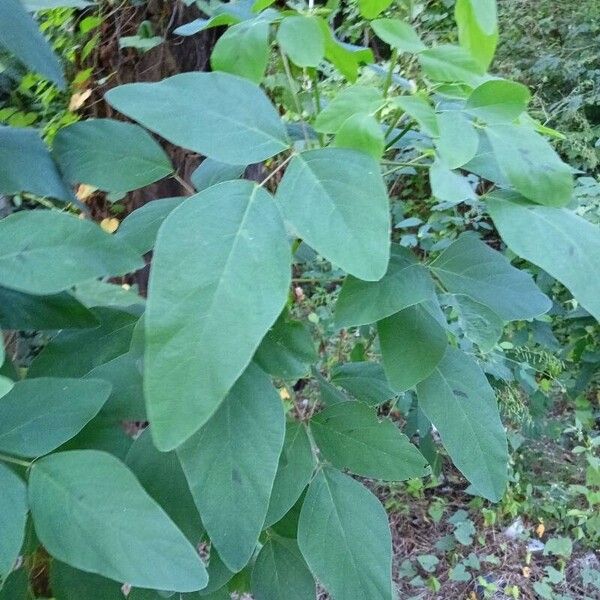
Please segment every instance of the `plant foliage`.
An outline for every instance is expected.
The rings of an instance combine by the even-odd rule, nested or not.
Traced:
[[[0,126],[0,193],[24,198],[21,210],[0,220],[0,324],[5,331],[43,331],[50,341],[19,374],[6,355],[0,383],[0,580],[12,586],[17,557],[35,554],[40,544],[51,557],[55,591],[79,589],[82,597],[114,598],[123,583],[134,587],[131,598],[163,597],[165,592],[179,592],[181,598],[222,598],[244,572],[256,599],[314,599],[316,581],[336,600],[392,600],[392,539],[385,510],[365,479],[393,482],[423,477],[438,467],[430,447],[434,428],[451,460],[471,484],[469,491],[491,501],[500,501],[507,483],[508,445],[493,385],[500,377],[490,356],[508,322],[543,323],[553,304],[531,275],[545,272],[565,286],[586,315],[600,320],[600,232],[578,214],[572,170],[555,152],[542,125],[526,113],[530,95],[523,85],[488,74],[498,39],[496,1],[457,0],[455,10],[458,44],[431,44],[385,0],[359,0],[357,6],[372,43],[389,58],[383,67],[374,64],[373,50],[340,41],[333,30],[335,11],[319,6],[278,9],[268,1],[217,3],[208,17],[179,27],[178,35],[193,35],[209,27],[228,26],[211,54],[212,73],[182,73],[155,83],[133,83],[112,88],[105,97],[116,119],[86,119],[59,130],[49,149],[34,129]],[[344,278],[335,310],[335,330],[370,331],[374,349],[324,375],[308,325],[290,315],[292,273],[310,248]],[[473,230],[429,252],[413,251],[399,241],[393,190],[417,171],[426,173],[437,210],[477,205],[502,241]],[[196,194],[157,200],[132,212],[113,236],[98,226],[78,204],[70,186],[81,184],[122,195],[175,173],[160,139],[206,157],[191,179]],[[65,84],[58,61],[25,7],[16,0],[0,4],[0,44],[26,67],[59,85]],[[153,251],[147,300],[115,285],[115,279],[144,267],[142,255]],[[292,385],[313,379],[321,394],[303,418],[286,402]],[[418,426],[403,433],[385,405],[406,401],[418,414]],[[136,441],[122,433],[122,422],[149,422]],[[396,71],[405,58],[417,66],[417,82],[404,80]],[[266,176],[259,183],[244,177],[247,164],[264,163]],[[326,77],[338,82],[333,93],[323,94]],[[273,93],[276,78],[284,82],[285,93]]]

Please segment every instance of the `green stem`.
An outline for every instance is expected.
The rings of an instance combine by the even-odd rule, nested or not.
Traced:
[[[386,146],[386,149],[389,149],[405,135],[410,131],[412,127],[412,123],[410,122],[409,122],[398,135],[393,138]],[[387,136],[386,134],[386,138],[387,140]]]
[[[0,453],[0,461],[2,461],[13,464],[28,468],[32,465],[32,462],[26,461],[7,455]]]
[[[321,113],[321,104],[319,88],[319,82],[318,73],[316,68],[312,76],[313,86],[313,95],[317,114]],[[319,143],[322,148],[325,144],[324,135],[319,132],[318,135]]]
[[[280,54],[288,82],[289,87],[293,97],[297,112],[299,116],[306,144],[309,145],[309,138],[305,123],[302,117],[302,107],[295,88],[295,84],[287,58],[284,52],[279,47]]]
[[[388,97],[389,92],[392,85],[393,71],[397,61],[398,55],[398,49],[393,49],[390,59],[390,63],[386,77],[384,88],[384,97]]]

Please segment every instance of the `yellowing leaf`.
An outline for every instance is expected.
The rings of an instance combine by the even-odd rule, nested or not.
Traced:
[[[90,197],[96,190],[98,188],[85,184],[80,184],[76,191],[76,195],[79,200],[84,201]]]
[[[106,218],[101,221],[100,226],[105,232],[110,233],[114,233],[118,228],[120,224],[119,220],[115,218]]]
[[[69,111],[74,112],[81,108],[85,104],[86,100],[90,98],[92,92],[91,88],[86,90],[73,94],[70,100],[69,105]]]

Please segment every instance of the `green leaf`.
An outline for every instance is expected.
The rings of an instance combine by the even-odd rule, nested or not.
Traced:
[[[385,148],[385,136],[381,125],[374,116],[363,113],[357,113],[346,120],[338,130],[335,137],[334,146],[342,148],[350,148],[364,152],[370,155],[377,160],[381,158]]]
[[[38,378],[40,379],[27,379],[16,383],[12,390],[0,400],[0,451],[27,457],[37,457],[50,452],[76,435],[99,411],[108,398],[111,388],[109,383],[101,380],[94,380]]]
[[[196,545],[200,542],[204,529],[178,458],[175,452],[161,453],[153,445],[150,432],[147,428],[133,443],[126,457],[125,462],[151,497],[157,502],[186,536],[192,544]]]
[[[526,272],[515,269],[504,256],[491,248],[477,238],[476,234],[468,233],[462,235],[431,263],[430,268],[450,293],[467,295],[477,302],[485,305],[506,321],[535,318],[551,309],[551,302],[537,287],[530,276]]]
[[[312,16],[303,16],[287,16],[281,21],[277,34],[277,40],[281,48],[294,64],[300,67],[317,67],[324,58],[325,50],[325,39],[318,19]]]
[[[496,9],[496,0],[457,0],[455,7],[455,19],[457,23],[460,44],[469,52],[480,67],[485,71],[490,65],[494,56],[498,40],[498,33]]]
[[[315,582],[299,550],[296,541],[273,535],[265,544],[258,555],[252,571],[251,587],[254,600],[315,600]]]
[[[168,157],[158,143],[142,128],[134,124],[108,119],[91,119],[72,124],[59,130],[53,145],[53,153],[65,177],[72,183],[85,183],[105,191],[126,192],[146,186],[173,173],[173,168]]]
[[[286,426],[285,438],[271,495],[264,527],[268,527],[280,520],[292,508],[311,479],[315,465],[315,460],[308,435],[305,426],[301,423],[287,421]]]
[[[439,130],[437,120],[437,116],[432,106],[425,98],[415,95],[410,96],[398,96],[393,99],[393,103],[415,120],[426,134],[433,137],[439,136]]]
[[[474,158],[477,152],[479,144],[479,139],[477,131],[470,120],[462,113],[458,111],[447,111],[437,114],[437,120],[439,132],[439,136],[435,141],[437,151],[443,162],[447,164],[450,169],[455,169],[464,165]]]
[[[550,555],[560,556],[568,559],[572,555],[573,547],[573,543],[571,539],[567,537],[552,537],[545,544],[543,553],[545,556]]]
[[[246,165],[232,165],[219,162],[209,158],[203,160],[196,170],[192,174],[190,179],[192,184],[197,191],[201,191],[219,183],[237,179],[242,176],[246,168]]]
[[[323,458],[339,469],[347,469],[357,475],[385,481],[400,481],[415,477],[423,477],[426,473],[428,463],[417,449],[390,419],[379,420],[375,410],[360,402],[346,402],[333,405],[313,417],[310,422],[311,432]]]
[[[392,4],[393,0],[358,0],[360,14],[367,19],[374,19]]]
[[[600,321],[600,284],[598,278],[591,275],[597,272],[600,261],[600,234],[597,226],[587,221],[570,210],[538,206],[511,201],[506,198],[493,198],[489,197],[487,204],[494,223],[503,239],[510,249],[519,256],[537,265],[564,284],[587,311]]]
[[[290,282],[291,251],[278,209],[272,198],[264,189],[246,181],[232,181],[214,186],[190,198],[168,216],[160,229],[155,249],[146,314],[145,393],[154,440],[160,450],[173,450],[208,420],[250,361],[262,338],[278,317],[286,301]],[[179,410],[173,411],[172,400],[176,396]]]
[[[60,64],[50,46],[41,34],[36,23],[18,0],[3,0],[0,4],[0,22],[2,26],[0,30],[0,45],[13,54],[29,69],[36,72],[53,82],[61,88],[65,88],[65,82]]]
[[[29,592],[29,574],[26,567],[21,568],[12,572],[3,583],[3,587],[0,590],[0,600],[31,600],[31,596]]]
[[[95,574],[83,572],[57,560],[53,560],[51,564],[51,589],[56,600],[81,600],[84,598],[92,598],[95,600],[123,600],[122,584]]]
[[[383,368],[381,364],[373,362],[351,362],[334,367],[331,380],[333,384],[338,385],[347,391],[360,401],[372,406],[376,406],[394,398],[398,394],[390,387]],[[340,400],[347,401],[347,397],[342,395]]]
[[[501,170],[513,187],[525,197],[539,204],[556,207],[560,207],[569,203],[572,197],[573,189],[572,169],[560,159],[547,140],[530,128],[522,125],[500,124],[487,127],[485,131]]]
[[[145,304],[145,298],[141,296],[137,292],[136,287],[127,288],[119,284],[97,279],[93,279],[77,284],[72,292],[73,296],[88,308],[99,307],[104,307],[125,310],[138,314],[143,308]]]
[[[355,85],[344,88],[332,99],[317,116],[314,125],[315,130],[322,133],[336,133],[346,120],[356,114],[361,113],[371,114],[376,112],[383,104],[383,96],[381,91],[377,88],[360,85]]]
[[[247,20],[229,27],[218,40],[211,54],[211,65],[214,71],[221,71],[246,78],[257,84],[262,81],[267,67],[269,56],[269,45],[268,41],[270,25],[265,19],[256,18],[256,19]]]
[[[142,355],[130,351],[96,367],[86,374],[85,378],[93,378],[102,379],[112,384],[112,390],[109,398],[99,414],[98,418],[104,422],[147,421],[143,392],[142,367]]]
[[[247,164],[260,162],[287,149],[289,145],[285,129],[277,112],[262,90],[252,82],[227,73],[196,73],[179,74],[156,83],[132,83],[114,88],[105,95],[106,100],[116,109],[175,144],[202,154],[222,162],[233,164]],[[189,101],[190,96],[194,98],[194,102]]]
[[[372,51],[368,48],[350,45],[342,42],[336,38],[328,23],[319,18],[319,24],[323,32],[325,39],[325,58],[333,64],[347,80],[353,83],[357,80],[359,68],[360,64],[368,63],[372,63],[374,59]]]
[[[207,585],[207,573],[197,552],[154,500],[149,497],[130,470],[118,459],[103,452],[85,450],[57,453],[35,462],[30,471],[29,488],[29,502],[38,538],[52,556],[76,568],[139,587],[187,592],[199,590]]]
[[[344,282],[335,309],[335,321],[337,328],[364,325],[374,323],[403,309],[431,298],[434,291],[434,284],[426,268],[419,262],[411,251],[397,244],[391,244],[391,259],[386,273],[379,281],[371,282],[363,281],[349,275]]]
[[[39,132],[33,129],[22,129],[0,126],[0,193],[10,195],[26,192],[43,197],[49,197],[68,202],[74,201],[74,197],[62,178],[48,150],[40,137]]]
[[[252,364],[240,378],[212,418],[189,440],[177,451],[190,488],[204,525],[223,562],[234,572],[240,571],[252,556],[268,510],[270,496],[284,439],[284,414],[282,402],[269,379],[259,368]]]
[[[54,377],[82,377],[95,368],[127,352],[129,349],[135,325],[138,320],[137,315],[124,311],[107,308],[95,308],[92,313],[100,324],[96,327],[84,330],[62,331],[55,336],[34,359],[28,371],[29,377],[49,376]]]
[[[389,258],[389,238],[391,229],[387,191],[377,162],[363,153],[348,149],[334,148],[322,148],[297,155],[290,163],[278,188],[277,197],[285,217],[300,237],[320,254],[349,273],[365,280],[378,280],[385,274]]]
[[[349,401],[351,398],[341,390],[331,383],[313,366],[311,372],[318,385],[321,402],[326,406],[329,406],[341,402]],[[385,374],[383,377],[385,383]]]
[[[438,305],[431,301],[408,307],[397,313],[378,322],[377,327],[385,372],[389,381],[397,391],[406,391],[427,377],[443,357],[447,344],[447,335],[444,327],[435,312],[440,310]]]
[[[430,168],[429,173],[431,192],[434,197],[443,202],[455,205],[467,200],[472,200],[477,197],[472,187],[467,178],[452,170],[443,162],[436,160]]]
[[[94,5],[92,2],[87,0],[25,0],[23,3],[27,10],[35,12],[41,10],[45,10],[53,8],[62,8],[66,7],[79,8],[86,8]]]
[[[498,315],[485,305],[473,300],[468,295],[456,294],[455,297],[459,317],[459,321],[465,332],[466,337],[478,345],[481,352],[486,353],[491,351],[502,336],[504,322]]]
[[[330,467],[323,467],[312,481],[302,507],[298,531],[298,545],[313,574],[336,600],[392,600],[391,564],[392,560],[391,537],[386,514],[378,499],[357,481]]]
[[[476,117],[490,124],[511,122],[518,118],[526,109],[531,97],[530,93],[527,87],[517,82],[499,79],[485,82],[473,90],[467,100],[465,110]]]
[[[296,380],[308,374],[310,365],[318,360],[318,355],[310,331],[302,321],[292,320],[286,314],[282,314],[263,339],[254,356],[255,362],[265,371],[275,377],[287,380]]]
[[[133,248],[140,254],[144,254],[153,248],[159,228],[170,213],[182,203],[187,198],[183,197],[176,197],[153,200],[130,213],[122,222],[114,236]]]
[[[4,329],[25,330],[47,330],[94,327],[98,322],[94,314],[67,292],[48,296],[32,295],[0,287],[0,324]]]
[[[459,350],[449,347],[443,359],[428,378],[416,387],[420,409],[439,431],[443,443],[455,465],[476,488],[483,497],[495,502],[502,498],[507,480],[507,464],[508,460],[506,436],[500,417],[494,392],[481,369],[473,359]]]
[[[32,294],[54,294],[85,280],[108,275],[120,275],[137,270],[143,266],[141,259],[131,248],[102,231],[97,225],[57,211],[39,210],[18,212],[0,220],[0,283],[5,287]]]
[[[419,61],[424,72],[428,77],[435,81],[441,82],[458,83],[462,82],[474,86],[479,84],[485,71],[472,57],[465,49],[459,46],[447,45],[440,45],[433,48],[426,49],[418,55]]]
[[[378,37],[392,47],[404,52],[413,53],[417,53],[427,48],[426,47],[419,36],[415,29],[408,23],[399,19],[389,19],[379,19],[372,22],[371,26]]]
[[[7,467],[0,463],[0,488],[2,492],[0,496],[0,530],[2,534],[0,538],[0,582],[11,572],[21,549],[25,534],[25,528],[28,512],[26,486],[22,479]]]

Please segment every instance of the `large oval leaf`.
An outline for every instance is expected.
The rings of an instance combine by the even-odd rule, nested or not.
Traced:
[[[19,212],[0,220],[0,283],[5,287],[32,294],[53,294],[64,290],[80,282],[107,275],[122,275],[145,266],[140,257],[128,246],[105,233],[96,224],[56,211],[41,210]]]
[[[263,78],[268,64],[270,50],[269,43],[269,35],[270,25],[267,20],[256,18],[237,23],[230,27],[219,37],[211,55],[211,66],[216,71],[222,71],[243,77],[259,84]]]
[[[65,84],[61,66],[56,56],[48,43],[41,34],[36,23],[24,8],[19,0],[3,0],[0,4],[0,22],[2,26],[0,30],[0,44],[13,54],[27,67],[52,81],[62,88]]]
[[[329,407],[312,418],[310,422],[311,431],[322,456],[336,467],[342,469],[349,469],[352,473],[366,477],[388,481],[400,481],[415,477],[421,477],[426,474],[427,460],[390,419],[379,420],[375,410],[360,402],[343,402]]]
[[[548,311],[552,303],[537,287],[529,274],[513,267],[503,255],[489,247],[474,234],[468,233],[462,235],[431,263],[431,270],[448,290],[453,293],[466,295],[478,302],[487,306],[505,321],[534,318]]]
[[[597,275],[600,262],[600,229],[570,210],[532,205],[499,197],[487,200],[488,207],[495,225],[498,229],[502,238],[512,251],[542,268],[565,285],[579,302],[600,322],[600,281]]]
[[[145,392],[153,436],[160,450],[170,450],[179,445],[207,421],[250,361],[262,338],[278,317],[286,301],[290,278],[291,251],[280,216],[272,197],[264,190],[247,181],[231,181],[214,186],[189,199],[169,215],[159,231],[150,280],[146,317]]]
[[[115,108],[171,142],[223,162],[233,164],[248,164],[262,161],[286,149],[289,145],[283,124],[274,108],[260,88],[249,81],[227,73],[183,73],[156,83],[134,83],[117,87],[105,94],[107,101]]]
[[[500,418],[495,395],[483,372],[474,360],[459,350],[449,347],[444,357],[431,375],[417,386],[419,407],[438,430],[444,445],[456,466],[474,486],[478,493],[494,502],[501,499],[506,485],[508,457],[506,435]]]
[[[126,457],[125,461],[148,493],[165,511],[179,528],[193,544],[199,544],[204,530],[200,518],[192,497],[179,460],[175,452],[160,453],[153,444],[150,432],[147,428],[133,443]]]
[[[252,556],[266,517],[271,492],[283,443],[285,422],[282,402],[265,373],[252,363],[237,382],[214,416],[187,442],[177,450],[193,496],[207,531],[221,558],[228,568],[236,572],[242,569]]]
[[[2,491],[0,495],[0,549],[0,582],[4,579],[11,571],[18,556],[23,542],[28,511],[26,486],[22,479],[7,467],[0,463],[0,487]]]
[[[68,202],[73,201],[74,197],[62,178],[48,150],[40,137],[39,132],[33,129],[7,127],[1,126],[0,131],[0,193],[9,195],[27,192],[43,197],[49,197]]]
[[[330,261],[359,278],[370,281],[380,279],[386,272],[390,251],[389,237],[391,228],[387,193],[377,162],[368,155],[354,150],[337,148],[325,148],[306,152],[295,157],[289,165],[278,189],[277,196],[285,217],[303,240]]]
[[[130,470],[118,459],[103,452],[85,450],[53,454],[36,462],[31,469],[29,484],[29,501],[38,538],[52,556],[76,568],[139,587],[187,592],[199,590],[206,586],[208,580],[205,568],[198,554],[161,508],[144,490]]]
[[[298,529],[298,545],[313,574],[336,600],[392,600],[391,564],[392,560],[391,537],[385,510],[375,496],[357,481],[331,467],[324,467],[312,481],[302,507]]]
[[[106,191],[119,192],[127,192],[145,186],[165,177],[173,172],[169,159],[158,143],[142,128],[134,124],[108,119],[91,119],[86,121],[81,121],[60,129],[54,141],[53,152],[65,177],[73,183],[85,183]]]
[[[36,457],[50,452],[76,435],[99,411],[108,398],[111,388],[110,383],[97,379],[65,379],[41,378],[19,381],[8,394],[0,399],[0,451],[28,457]]]
[[[314,16],[299,16],[286,16],[281,22],[277,34],[277,40],[281,48],[289,57],[292,62],[300,67],[317,67],[324,57],[325,49],[325,39],[318,21]]]
[[[98,321],[92,312],[67,292],[50,295],[32,295],[0,287],[0,323],[5,329],[24,330],[51,330],[75,328],[86,328],[98,325]]]
[[[406,391],[427,377],[443,357],[447,344],[447,336],[444,326],[441,322],[440,309],[435,300],[408,307],[397,313],[378,322],[377,327],[385,372],[392,386],[398,391]]]
[[[344,282],[335,309],[335,319],[337,327],[346,327],[370,324],[389,316],[407,307],[430,299],[434,292],[434,284],[425,267],[419,262],[411,251],[396,244],[392,244],[390,260],[386,274],[377,282],[366,282],[349,275]]]
[[[286,426],[285,438],[272,491],[268,511],[264,524],[265,528],[280,520],[293,506],[310,480],[315,466],[315,460],[308,435],[305,427],[302,423],[288,422]]]
[[[295,540],[272,536],[262,548],[253,567],[251,585],[254,600],[315,600],[315,582],[299,550]]]
[[[563,162],[547,140],[530,127],[511,124],[497,124],[486,128],[485,132],[492,148],[500,169],[513,187],[525,197],[539,204],[556,207],[564,206],[570,202],[572,198],[574,183],[571,167]]]
[[[151,201],[130,213],[122,222],[114,236],[137,250],[140,254],[144,254],[153,248],[159,228],[168,215],[186,199],[185,197],[175,197],[171,198],[164,198]]]

